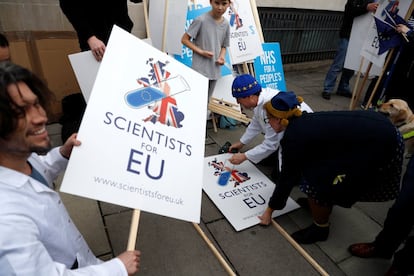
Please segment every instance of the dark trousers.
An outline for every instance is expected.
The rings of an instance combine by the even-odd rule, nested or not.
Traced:
[[[384,224],[383,230],[376,236],[375,243],[380,251],[390,253],[394,253],[398,248],[407,238],[414,224],[414,216],[412,212],[414,209],[414,154],[409,160],[406,171],[403,177],[401,190],[393,205],[392,205],[387,214]]]

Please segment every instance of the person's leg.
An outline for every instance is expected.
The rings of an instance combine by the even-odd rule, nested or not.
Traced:
[[[329,69],[325,78],[323,91],[328,93],[332,93],[336,85],[336,82],[338,74],[342,72],[343,66],[345,61],[346,53],[348,45],[348,40],[346,39],[341,38],[339,42],[338,48],[332,64]]]
[[[211,97],[213,94],[217,81],[218,80],[209,80],[208,93],[208,98],[207,102],[209,102]]]
[[[382,231],[377,236],[374,242],[368,243],[360,243],[354,244],[349,247],[349,251],[356,256],[368,258],[373,257],[391,258],[393,254],[409,234],[414,224],[414,216],[408,215],[414,208],[414,156],[412,156],[407,165],[406,171],[404,175],[400,192],[398,197],[388,211]]]
[[[337,94],[350,97],[352,96],[352,92],[349,83],[354,74],[354,70],[349,70],[351,69],[344,68],[342,71],[341,77],[340,81],[338,85]]]
[[[395,251],[409,234],[414,224],[414,216],[408,215],[414,208],[414,156],[412,156],[408,162],[405,174],[404,173],[401,189],[399,195],[389,210],[385,220],[383,230],[377,235],[374,243],[388,251],[393,252]]]
[[[322,205],[312,198],[308,198],[309,205],[313,220],[314,220],[313,224],[306,228],[296,232],[291,235],[294,240],[299,243],[304,244],[308,244],[313,243],[319,241],[324,241],[328,238],[329,232],[329,218],[332,211],[332,205]]]
[[[414,236],[410,236],[407,240],[403,248],[397,252],[394,256],[393,262],[391,267],[387,275],[404,275],[413,274],[414,272],[413,255],[414,257]]]

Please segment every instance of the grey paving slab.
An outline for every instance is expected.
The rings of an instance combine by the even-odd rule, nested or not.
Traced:
[[[235,268],[238,275],[319,275],[306,260],[272,227],[267,227],[255,226],[237,233],[226,220],[220,220],[206,225],[211,231],[220,246]]]
[[[140,223],[137,240],[137,246],[142,252],[142,263],[139,275],[227,275],[227,273],[212,253],[205,242],[198,233],[192,223],[143,212],[141,212]],[[115,255],[125,250],[129,230],[124,227],[129,224],[131,217],[131,212],[124,212],[117,215],[110,215],[105,218],[113,246]],[[210,238],[210,242],[214,242],[214,240]],[[210,234],[205,231],[206,236]]]

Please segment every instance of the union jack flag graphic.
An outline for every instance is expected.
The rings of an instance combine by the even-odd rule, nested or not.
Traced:
[[[226,171],[230,171],[231,173],[231,177],[229,181],[230,182],[234,182],[233,186],[236,187],[242,183],[248,180],[252,177],[249,177],[248,173],[239,171],[225,166],[225,165],[222,161],[218,161],[216,157],[215,159],[208,163],[209,166],[213,167],[214,170],[213,175],[218,176],[220,176],[221,172]]]
[[[148,74],[148,78],[144,77],[139,78],[137,82],[145,87],[151,86],[155,86],[165,94],[165,97],[160,100],[155,102],[154,106],[152,108],[153,114],[143,120],[146,122],[149,121],[153,123],[159,122],[164,125],[171,126],[177,128],[183,127],[181,123],[184,118],[184,114],[178,110],[176,99],[170,96],[170,88],[168,84],[168,78],[170,77],[171,73],[165,69],[165,68],[169,61],[165,62],[158,61],[154,62],[153,58],[149,58],[147,62],[151,69]]]
[[[184,114],[177,109],[176,100],[172,97],[167,97],[156,103],[152,110],[155,114],[148,117],[143,121],[150,121],[154,123],[159,122],[168,126],[172,126],[178,128],[182,128],[181,122],[184,118]]]

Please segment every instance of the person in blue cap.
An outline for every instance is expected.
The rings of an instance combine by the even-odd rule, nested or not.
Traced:
[[[264,103],[270,100],[271,98],[279,93],[285,93],[275,89],[267,88],[263,88],[253,76],[249,74],[242,74],[235,78],[232,85],[232,95],[243,108],[253,110],[253,116],[250,123],[238,142],[232,144],[229,148],[230,152],[234,151],[240,151],[244,146],[249,144],[254,140],[256,136],[264,134],[263,142],[245,152],[236,153],[228,160],[233,164],[240,164],[246,160],[250,160],[252,163],[257,164],[262,161],[262,163],[271,163],[272,166],[278,163],[278,156],[277,152],[280,140],[284,133],[275,133],[271,127],[267,122],[267,118],[266,113],[263,107]],[[271,176],[272,180],[276,182],[278,168],[276,166]],[[312,109],[304,102],[301,107],[308,112],[312,112]]]
[[[270,125],[276,133],[285,132],[280,142],[282,155],[281,170],[277,185],[268,203],[268,207],[259,218],[262,225],[270,224],[273,211],[283,209],[294,186],[298,186],[308,197],[309,206],[313,220],[313,224],[292,234],[292,238],[299,243],[306,244],[327,240],[329,233],[329,218],[334,205],[350,208],[356,201],[387,201],[395,198],[398,194],[402,167],[402,160],[404,149],[404,142],[400,133],[387,117],[378,112],[361,110],[357,111],[331,111],[308,113],[302,113],[299,106],[303,99],[292,92],[278,94],[264,105]]]

